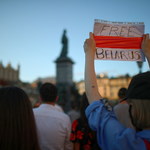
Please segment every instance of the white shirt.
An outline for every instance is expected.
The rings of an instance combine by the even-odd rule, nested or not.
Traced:
[[[48,104],[42,104],[37,108],[33,109],[35,117],[37,128],[38,135],[39,139],[39,143],[41,148],[41,150],[72,150],[72,144],[69,139],[70,138],[71,126],[70,118],[64,113],[57,110],[57,108],[55,108],[55,106]]]
[[[61,106],[57,104],[55,104],[55,109],[56,107],[58,111],[63,112],[64,112]]]

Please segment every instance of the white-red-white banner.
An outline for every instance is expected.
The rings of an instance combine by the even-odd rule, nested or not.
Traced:
[[[96,52],[95,59],[107,60],[111,60],[130,61],[145,61],[145,58],[141,48],[142,39],[144,32],[144,23],[136,22],[114,22],[99,20],[95,20],[94,27],[94,36],[96,43]]]

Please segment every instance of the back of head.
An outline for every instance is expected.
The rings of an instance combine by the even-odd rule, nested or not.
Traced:
[[[121,99],[125,98],[126,96],[127,89],[125,88],[120,88],[118,92],[118,97]]]
[[[57,90],[56,86],[50,83],[46,83],[42,84],[42,86],[40,88],[40,92],[39,90],[40,94],[41,97],[43,102],[55,102],[55,101],[57,97]]]
[[[143,129],[150,128],[150,107],[149,109],[150,103],[150,72],[144,72],[146,73],[142,73],[135,76],[133,78],[131,81],[127,91],[127,100],[131,107],[132,107],[134,111],[135,112],[131,114],[134,115],[131,117],[132,119],[133,124],[138,128],[136,129]]]
[[[73,101],[71,101],[71,106],[72,110],[77,110],[78,109],[77,104],[77,102]]]
[[[18,150],[38,150],[38,143],[34,118],[32,110],[32,107],[28,97],[25,92],[21,89],[16,87],[7,87],[3,88],[0,88],[0,149],[4,149],[11,150],[13,149]]]

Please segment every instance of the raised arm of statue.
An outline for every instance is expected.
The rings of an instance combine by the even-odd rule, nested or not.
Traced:
[[[67,57],[68,49],[68,38],[66,36],[66,31],[65,29],[62,37],[62,42],[61,40],[62,44],[62,50],[60,56],[61,57]]]

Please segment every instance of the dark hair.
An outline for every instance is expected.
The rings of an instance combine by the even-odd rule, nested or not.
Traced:
[[[127,89],[123,87],[124,88],[120,88],[118,92],[118,97],[121,99],[125,98],[126,96]]]
[[[56,86],[50,83],[45,83],[40,87],[39,91],[40,89],[40,95],[41,97],[43,102],[54,102],[56,100],[57,94],[57,90]]]
[[[3,150],[13,150],[11,149],[18,150],[40,150],[37,135],[35,122],[33,113],[31,103],[26,93],[21,89],[17,87],[3,87],[5,88],[0,88],[0,149]]]
[[[90,142],[91,146],[91,150],[100,150],[100,149],[97,142],[96,136],[96,132],[95,131],[91,131],[93,130],[89,127],[87,116],[86,118],[85,111],[86,109],[89,105],[88,99],[87,98],[86,93],[83,93],[82,98],[81,96],[80,111],[80,118],[78,120],[80,121],[81,118],[82,129],[85,133],[86,136],[89,136],[90,134],[90,138],[92,138],[91,142],[90,140],[91,144]],[[84,137],[86,138],[88,137]]]
[[[80,109],[81,119],[86,122],[87,122],[87,117],[86,119],[85,111],[89,104],[86,94],[87,93],[83,93],[82,98],[81,96]]]

